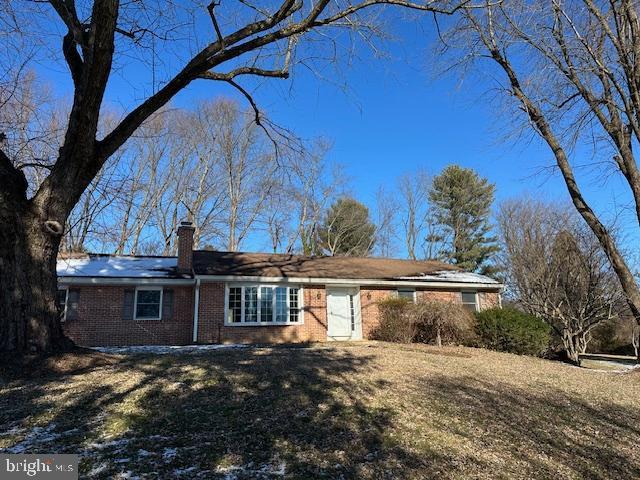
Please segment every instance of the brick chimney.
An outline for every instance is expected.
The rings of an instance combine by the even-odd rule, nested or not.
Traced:
[[[178,241],[178,260],[177,267],[178,273],[184,274],[188,274],[192,272],[193,262],[193,237],[195,229],[192,223],[187,221],[182,221],[177,231]]]

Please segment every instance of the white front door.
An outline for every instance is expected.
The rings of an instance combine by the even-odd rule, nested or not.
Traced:
[[[329,340],[350,340],[361,339],[362,335],[361,333],[360,310],[359,297],[357,288],[328,288],[327,293],[328,327],[327,335]]]

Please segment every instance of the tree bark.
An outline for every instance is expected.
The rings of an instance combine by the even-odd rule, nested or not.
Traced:
[[[586,349],[588,342],[588,337],[583,334],[573,334],[568,331],[564,331],[562,335],[562,340],[568,357],[575,365],[580,366],[580,359],[579,355],[586,353]]]
[[[28,203],[14,202],[0,206],[2,225],[0,232],[0,318],[0,352],[16,354],[29,353],[48,353],[72,348],[73,343],[64,336],[60,322],[56,296],[57,287],[56,268],[57,253],[61,237],[61,229],[56,231],[56,225],[48,224],[32,212]],[[52,234],[51,228],[57,233]]]

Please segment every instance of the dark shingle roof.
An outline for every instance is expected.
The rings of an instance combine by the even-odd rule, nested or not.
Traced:
[[[377,258],[333,257],[319,257],[282,254],[206,251],[194,251],[194,272],[199,275],[223,275],[303,278],[329,278],[390,280],[401,277],[413,277],[445,271],[459,271],[456,267],[437,261],[418,261]]]

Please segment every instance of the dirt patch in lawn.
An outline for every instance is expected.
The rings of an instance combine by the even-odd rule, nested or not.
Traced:
[[[81,475],[92,478],[338,478],[633,478],[640,469],[640,406],[638,402],[640,375],[588,371],[554,362],[475,349],[360,343],[302,348],[256,348],[216,350],[194,355],[97,355],[93,360],[64,358],[54,361],[53,375],[31,378],[4,377],[0,386],[0,451],[81,453]]]

